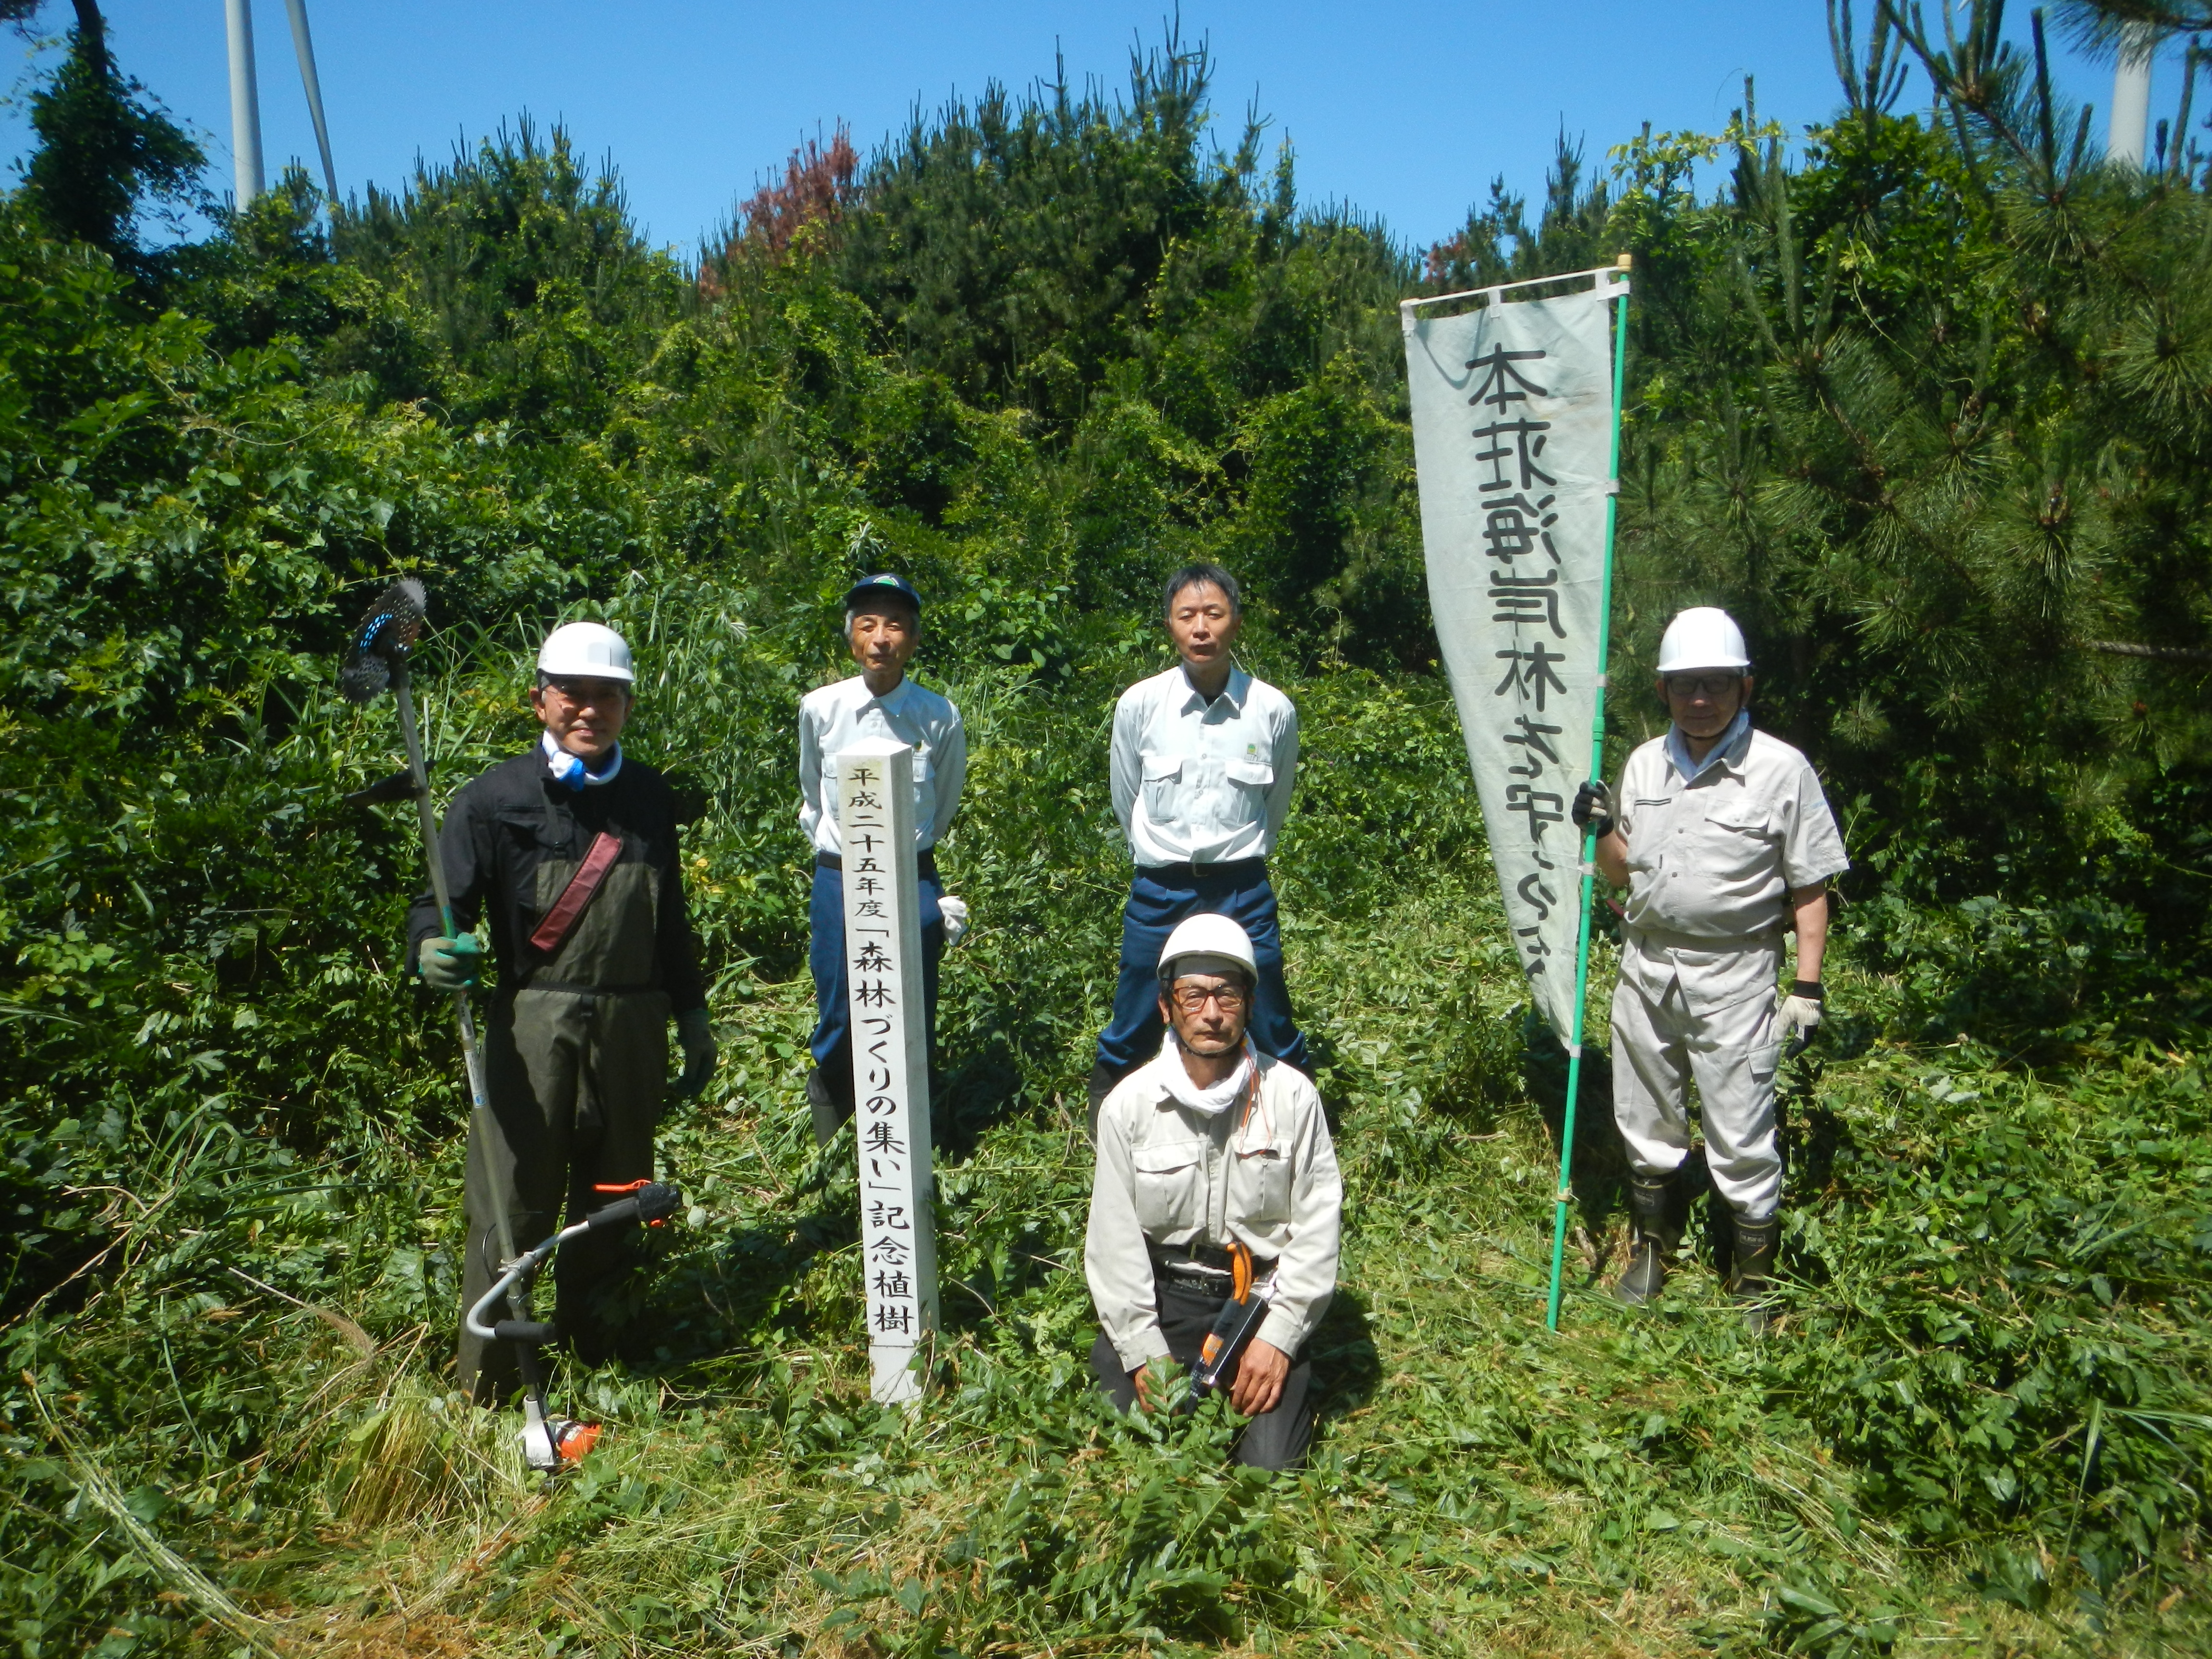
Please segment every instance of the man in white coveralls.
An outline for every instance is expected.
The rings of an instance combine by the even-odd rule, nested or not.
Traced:
[[[1341,1177],[1316,1086],[1291,1064],[1256,1049],[1246,1028],[1261,978],[1251,939],[1231,917],[1208,912],[1186,919],[1168,938],[1156,967],[1157,1002],[1170,1029],[1158,1055],[1120,1082],[1104,1100],[1097,1125],[1096,1172],[1085,1243],[1085,1274],[1103,1329],[1092,1352],[1093,1373],[1120,1408],[1172,1409],[1187,1385],[1164,1374],[1163,1361],[1192,1364],[1242,1285],[1265,1306],[1256,1329],[1222,1375],[1235,1410],[1249,1419],[1236,1449],[1239,1463],[1271,1471],[1292,1468],[1304,1458],[1313,1427],[1310,1369],[1302,1352],[1334,1297],[1343,1206]]]
[[[1782,1176],[1775,1124],[1775,1076],[1785,1042],[1808,1034],[1822,1018],[1821,963],[1827,927],[1827,883],[1850,866],[1819,780],[1801,752],[1752,726],[1748,705],[1754,684],[1741,629],[1723,610],[1697,607],[1678,614],[1662,636],[1656,687],[1673,718],[1670,730],[1630,755],[1615,797],[1601,784],[1584,784],[1573,806],[1574,823],[1597,828],[1597,867],[1611,884],[1629,889],[1620,969],[1612,1010],[1615,1115],[1631,1158],[1635,1249],[1614,1294],[1638,1305],[1657,1296],[1682,1235],[1692,1196],[1676,1177],[1690,1149],[1686,1094],[1696,1081],[1711,1183],[1729,1207],[1733,1232],[1731,1291],[1747,1304],[1746,1323],[1755,1334],[1766,1328],[1761,1297],[1774,1267]],[[1778,990],[1784,932],[1796,937],[1796,978],[1785,994]]]

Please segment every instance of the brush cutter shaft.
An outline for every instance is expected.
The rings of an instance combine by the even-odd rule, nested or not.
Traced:
[[[426,764],[404,659],[393,663],[390,675],[412,781],[419,828],[430,881],[446,936],[457,936],[447,875],[439,843],[438,826],[428,786]],[[473,1113],[488,1114],[490,1107],[480,1048],[466,990],[456,989],[453,1002]],[[504,1204],[495,1191],[495,1222],[502,1254],[512,1258],[517,1245]]]

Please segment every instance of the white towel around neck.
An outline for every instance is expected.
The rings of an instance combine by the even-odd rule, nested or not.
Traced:
[[[1166,1088],[1177,1103],[1207,1115],[1215,1115],[1231,1107],[1247,1087],[1256,1066],[1256,1053],[1248,1035],[1237,1065],[1228,1076],[1211,1086],[1200,1087],[1189,1076],[1176,1036],[1171,1028],[1154,1063]]]

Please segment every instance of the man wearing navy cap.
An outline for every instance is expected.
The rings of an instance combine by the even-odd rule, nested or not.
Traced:
[[[920,641],[921,604],[915,587],[902,577],[883,573],[860,580],[846,594],[845,634],[860,674],[817,689],[802,701],[799,712],[800,823],[816,849],[810,913],[810,964],[817,992],[817,1024],[810,1045],[815,1064],[806,1090],[817,1143],[826,1146],[854,1111],[844,939],[842,843],[836,817],[836,757],[860,740],[891,738],[914,750],[915,811],[927,1018],[933,1048],[939,966],[947,940],[946,921],[964,921],[964,906],[944,894],[933,850],[957,812],[965,771],[965,737],[959,711],[950,701],[906,679],[905,670]]]

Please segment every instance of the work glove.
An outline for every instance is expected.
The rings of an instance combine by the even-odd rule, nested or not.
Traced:
[[[1823,992],[1819,981],[1794,981],[1788,993],[1778,997],[1778,1012],[1785,1045],[1785,1058],[1794,1058],[1803,1051],[1824,1017]]]
[[[677,1098],[691,1099],[703,1092],[719,1061],[719,1049],[713,1035],[708,1010],[702,1006],[678,1016],[677,1024],[678,1044],[684,1057],[684,1067],[673,1091]]]
[[[422,939],[418,957],[418,970],[424,983],[435,991],[449,993],[477,986],[482,974],[483,954],[482,945],[473,933],[465,933],[453,939],[434,934]]]
[[[969,927],[969,910],[964,901],[954,896],[945,895],[941,897],[939,902],[946,949],[957,945]]]
[[[1578,829],[1592,830],[1601,841],[1616,828],[1612,801],[1607,787],[1602,781],[1590,781],[1583,783],[1578,790],[1571,808],[1571,820]]]

